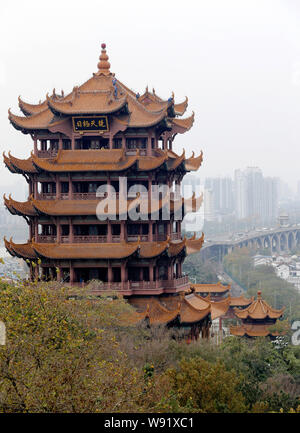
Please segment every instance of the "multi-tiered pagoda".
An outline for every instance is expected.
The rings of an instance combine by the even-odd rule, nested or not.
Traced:
[[[181,236],[181,222],[186,211],[196,210],[201,201],[194,196],[185,201],[176,194],[184,175],[199,168],[202,161],[202,154],[186,158],[185,153],[178,155],[172,150],[175,136],[186,132],[193,126],[194,114],[182,119],[189,101],[176,104],[173,95],[167,100],[163,100],[153,91],[146,90],[142,95],[131,90],[111,73],[105,44],[103,44],[97,72],[82,85],[74,87],[71,93],[65,95],[54,92],[38,105],[28,104],[19,98],[19,107],[25,116],[18,116],[9,111],[9,120],[14,127],[25,134],[29,134],[33,141],[33,150],[27,159],[19,159],[9,154],[4,156],[4,161],[10,172],[22,174],[30,186],[28,201],[20,202],[4,196],[5,204],[12,214],[23,216],[29,225],[29,241],[23,245],[5,239],[6,248],[14,256],[24,258],[29,263],[32,278],[53,279],[68,282],[72,285],[82,285],[91,280],[99,280],[103,282],[101,289],[114,289],[125,295],[155,295],[175,293],[189,289],[188,277],[182,274],[182,263],[186,255],[200,250],[204,237],[187,239]],[[103,185],[114,187],[115,217],[100,218],[97,206],[104,200],[112,199],[110,193],[99,196],[96,190]],[[172,191],[169,195],[169,219],[162,218],[167,201],[162,193],[156,201],[152,199],[153,186],[167,185]],[[123,216],[133,207],[144,216],[134,221]],[[120,177],[126,178],[126,204],[121,203]],[[135,184],[145,192],[130,195],[130,188]],[[154,203],[156,218],[152,217]]]

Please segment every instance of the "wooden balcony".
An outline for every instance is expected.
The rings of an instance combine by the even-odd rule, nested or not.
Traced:
[[[107,235],[73,235],[73,243],[108,243]],[[37,242],[44,243],[53,243],[57,242],[57,235],[38,235]],[[139,237],[141,242],[149,242],[149,235],[127,235],[127,242],[137,242]],[[167,240],[167,235],[161,235],[157,236],[153,235],[153,242],[158,242]],[[70,243],[72,238],[68,235],[62,235],[60,238],[60,243]],[[112,235],[111,242],[116,243],[122,242],[120,235]],[[173,233],[171,236],[171,240],[177,240],[181,239],[181,233]]]
[[[96,282],[95,287],[90,288],[90,293],[95,295],[99,295],[106,291],[116,291],[121,292],[126,295],[143,294],[153,294],[170,293],[178,291],[186,290],[188,288],[189,284],[188,276],[182,276],[182,277],[169,280],[143,281],[136,281],[114,282]],[[84,287],[85,283],[75,282],[71,285],[79,287]]]
[[[37,152],[37,156],[40,158],[49,158],[57,156],[58,150],[38,150]]]
[[[37,200],[55,200],[56,198],[56,193],[38,193],[37,196]]]

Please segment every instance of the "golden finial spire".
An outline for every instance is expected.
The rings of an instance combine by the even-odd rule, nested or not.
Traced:
[[[108,61],[109,58],[107,54],[106,53],[106,45],[107,44],[103,43],[101,45],[102,51],[101,49],[101,54],[99,58],[98,69],[97,75],[103,74],[105,75],[109,75],[110,73],[110,64]]]

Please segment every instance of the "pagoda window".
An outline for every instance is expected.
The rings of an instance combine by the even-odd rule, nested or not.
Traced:
[[[128,280],[131,281],[140,281],[140,268],[138,267],[130,267],[129,265],[128,270]]]
[[[65,224],[61,225],[61,235],[64,236],[69,236],[70,230],[70,226]]]
[[[168,279],[168,275],[167,268],[166,266],[159,266],[158,271],[158,276],[159,280],[166,280]]]
[[[97,236],[98,234],[98,226],[96,225],[89,225],[88,228],[88,235],[91,236]]]
[[[129,149],[136,149],[137,147],[137,141],[136,139],[128,138],[126,140],[126,148]]]
[[[41,150],[43,151],[47,151],[47,140],[41,140]]]
[[[69,191],[69,182],[61,182],[61,193],[68,193]]]
[[[102,224],[97,226],[98,228],[98,235],[101,236],[106,236],[107,234],[107,225]]]
[[[122,138],[114,138],[113,141],[113,148],[116,149],[121,149],[122,147]]]
[[[158,234],[161,235],[165,234],[165,224],[159,224],[158,227]]]
[[[153,138],[151,138],[151,148],[154,149],[155,147],[155,139]]]
[[[80,139],[75,139],[75,149],[82,149],[82,140]]]
[[[148,182],[146,181],[142,181],[136,180],[134,181],[128,181],[127,184],[127,191],[129,194],[129,190],[132,188],[129,195],[127,196],[136,198],[136,192],[144,193],[148,192]],[[134,188],[131,187],[136,187],[136,189]]]
[[[56,183],[54,182],[42,182],[41,187],[42,185],[42,193],[45,194],[51,194],[56,193]]]
[[[120,234],[121,229],[121,225],[119,224],[112,224],[112,235],[114,235],[119,236]]]
[[[57,140],[50,140],[50,151],[58,151],[59,141]]]
[[[143,280],[146,281],[150,281],[150,276],[149,269],[148,267],[144,267],[143,270]]]
[[[141,138],[140,147],[142,149],[146,149],[147,147],[147,138]]]
[[[140,233],[140,228],[139,224],[128,224],[127,227],[127,234],[130,235],[139,235]]]
[[[96,193],[97,189],[101,184],[101,182],[75,182],[73,183],[74,187],[74,192],[77,193]]]
[[[119,267],[113,267],[112,270],[113,278],[113,282],[121,282],[121,268]]]
[[[46,236],[52,236],[56,235],[56,226],[51,224],[46,224],[48,225],[42,225],[42,231],[41,235]]]
[[[71,140],[69,139],[63,139],[62,142],[62,148],[65,150],[70,150],[71,148]]]
[[[149,231],[149,225],[147,224],[141,224],[142,233],[140,234],[147,235],[148,235]]]
[[[109,140],[105,138],[99,137],[84,137],[83,136],[81,149],[108,149],[109,147]]]
[[[114,189],[117,194],[119,191],[119,181],[111,181],[111,185]]]

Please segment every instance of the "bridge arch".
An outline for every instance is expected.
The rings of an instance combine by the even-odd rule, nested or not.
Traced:
[[[297,230],[295,234],[295,244],[296,248],[300,248],[300,230]]]
[[[278,234],[274,234],[270,236],[271,240],[271,253],[273,254],[275,252],[279,253],[280,251],[280,243],[279,236]]]
[[[263,247],[263,242],[261,238],[259,237],[255,239],[256,243],[257,250],[258,249],[262,249]]]
[[[279,236],[279,240],[280,240],[279,244],[280,248],[280,251],[287,251],[288,247],[288,237],[286,233],[281,233]]]
[[[271,237],[269,236],[265,236],[263,239],[263,247],[266,249],[271,249]]]
[[[289,232],[287,235],[288,250],[289,249],[291,251],[295,249],[296,245],[295,233],[293,232]]]

